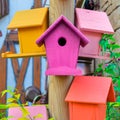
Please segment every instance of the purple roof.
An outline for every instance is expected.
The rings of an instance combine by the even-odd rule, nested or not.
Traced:
[[[77,34],[81,39],[81,43],[80,41],[82,47],[83,45],[83,47],[89,42],[88,38],[75,27],[67,18],[62,15],[47,29],[36,41],[36,43],[40,46],[43,44],[46,37],[47,36],[49,35],[51,31],[57,27],[61,22],[65,24],[71,29],[76,33],[74,34]]]

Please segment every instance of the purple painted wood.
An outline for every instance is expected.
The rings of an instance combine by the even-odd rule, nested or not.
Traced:
[[[81,71],[77,69],[76,70],[77,61],[80,45],[83,47],[90,41],[71,23],[68,19],[63,16],[60,16],[47,30],[36,42],[39,45],[45,44],[46,51],[48,64],[48,68],[46,72],[47,75],[80,75],[81,73]]]

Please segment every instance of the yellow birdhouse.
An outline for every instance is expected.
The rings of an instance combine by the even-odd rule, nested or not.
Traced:
[[[3,52],[2,57],[18,57],[35,56],[46,55],[44,45],[43,45],[40,47],[38,47],[36,43],[36,39],[47,29],[48,25],[48,8],[36,8],[38,9],[24,10],[16,12],[13,18],[8,26],[8,29],[17,29],[18,31],[18,36],[20,48],[20,53],[18,54],[13,53],[9,52],[4,53]]]

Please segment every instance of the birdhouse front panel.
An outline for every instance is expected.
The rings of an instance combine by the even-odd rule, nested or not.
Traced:
[[[20,46],[20,52],[23,53],[32,53],[45,52],[45,48],[43,44],[40,48],[35,44],[35,42],[38,37],[39,36],[43,33],[42,30],[42,28],[45,32],[46,29],[44,28],[41,27],[43,26],[39,26],[37,27],[29,27],[29,31],[28,28],[19,28],[18,30],[18,34],[20,41],[19,40]]]
[[[49,54],[47,54],[47,57],[49,61],[48,62],[50,68],[53,67],[67,66],[71,68],[75,68],[76,67],[76,63],[78,55],[78,52],[80,44],[80,40],[79,36],[75,35],[73,31],[63,24],[60,24],[56,29],[55,28],[53,33],[49,35],[49,37],[46,42],[45,44],[47,52],[48,50],[49,52]]]
[[[73,102],[69,103],[70,114],[69,112],[70,116],[70,120],[104,120],[106,116],[106,104],[91,104],[87,103],[89,104],[85,103],[74,103]]]
[[[114,32],[114,31],[111,25],[108,17],[106,13],[104,12],[97,11],[84,9],[78,8],[76,8],[76,23],[75,23],[78,29],[90,39],[90,43],[86,46],[83,48],[81,47],[79,52],[79,56],[89,57],[93,57],[94,58],[98,57],[100,53],[100,49],[99,42],[102,37],[102,34],[106,33],[107,34],[113,34]]]
[[[45,43],[46,49],[46,51],[49,51],[48,55],[47,53],[48,65],[48,71],[47,71],[49,74],[49,68],[53,68],[54,69],[55,67],[56,71],[58,67],[58,72],[61,68],[61,71],[65,71],[69,72],[73,69],[76,68],[77,63],[76,63],[78,55],[80,43],[80,38],[76,35],[75,35],[73,31],[63,24],[60,24],[54,31],[53,33],[49,35],[49,37]],[[77,70],[73,71],[76,72],[76,71]]]
[[[72,23],[66,18],[63,16],[62,16],[58,18],[59,19],[55,21],[55,23],[50,26],[47,30],[36,42],[38,45],[42,45],[44,42],[47,54],[48,70],[47,68],[46,74],[57,75],[81,75],[81,71],[78,69],[76,69],[77,65],[77,61],[80,45],[85,46],[89,41]]]

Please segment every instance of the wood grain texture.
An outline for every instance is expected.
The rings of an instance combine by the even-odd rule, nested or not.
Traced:
[[[74,0],[50,0],[49,16],[49,25],[51,25],[59,16],[63,15],[66,16],[74,25]]]
[[[65,98],[67,93],[72,81],[73,77],[71,76],[50,76],[49,89],[49,104],[50,112],[54,118],[56,120],[69,120],[69,115],[68,104],[65,102]]]
[[[34,0],[34,8],[38,8],[42,7],[42,0]]]
[[[41,62],[40,57],[34,57],[34,64],[33,62],[34,68],[34,72],[33,70],[34,76],[34,86],[37,86],[35,87],[40,88],[40,66],[41,68],[40,60]]]
[[[1,55],[0,58],[0,93],[4,90],[6,89],[6,75],[7,77],[6,72],[7,63],[6,59],[1,58]],[[0,56],[1,54],[1,53],[5,52],[7,48],[6,46],[6,42],[4,42],[2,49],[0,51]],[[0,98],[0,103],[2,103],[0,104],[5,103],[5,98],[7,97],[3,96],[5,97]]]

